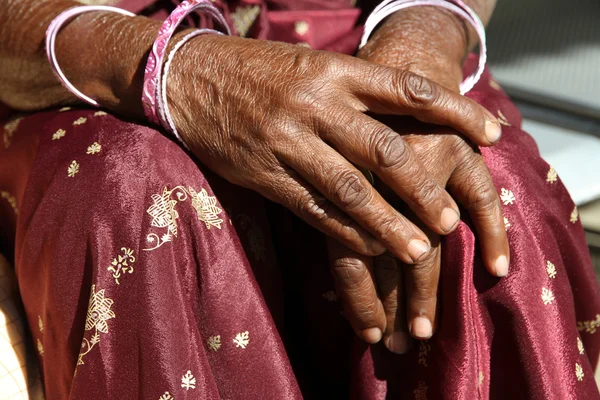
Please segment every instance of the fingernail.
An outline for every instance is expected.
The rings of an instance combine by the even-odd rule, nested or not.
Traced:
[[[487,139],[491,144],[495,143],[500,139],[502,132],[501,125],[497,122],[487,120],[485,126],[485,134]]]
[[[387,339],[386,343],[386,347],[392,352],[398,354],[405,354],[411,347],[411,343],[412,341],[411,336],[404,332],[395,332]]]
[[[418,261],[427,254],[430,248],[428,244],[420,239],[414,239],[409,242],[408,247],[408,253],[414,263]]]
[[[460,219],[460,216],[457,211],[451,208],[444,208],[441,215],[441,226],[444,231],[449,232],[456,226]]]
[[[415,336],[421,339],[429,339],[432,335],[432,325],[430,321],[424,317],[416,317],[412,323],[411,329],[411,333]]]
[[[368,328],[370,329],[366,329],[361,332],[363,338],[367,343],[372,344],[378,343],[381,340],[382,336],[382,331],[378,328]]]
[[[381,243],[378,241],[372,241],[370,245],[371,250],[374,254],[379,255],[383,253],[387,250],[385,246]]]
[[[509,266],[508,260],[506,256],[502,255],[502,256],[498,257],[494,265],[497,278],[498,277],[503,277],[507,275],[508,274]]]

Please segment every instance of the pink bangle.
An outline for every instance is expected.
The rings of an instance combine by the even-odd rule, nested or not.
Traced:
[[[145,70],[142,98],[142,102],[145,114],[151,123],[157,124],[160,123],[158,116],[159,112],[157,108],[158,88],[159,87],[162,73],[164,55],[170,40],[174,32],[184,19],[192,12],[197,10],[208,14],[221,25],[229,36],[231,32],[222,14],[211,4],[210,0],[186,0],[180,3],[164,22],[159,31],[148,58]]]
[[[435,6],[444,8],[458,15],[472,25],[477,33],[480,42],[479,51],[479,61],[477,70],[463,81],[460,86],[460,90],[463,95],[470,91],[479,80],[484,71],[487,59],[487,53],[485,27],[476,13],[461,0],[452,0],[448,1],[440,0],[385,0],[375,8],[366,21],[360,47],[364,46],[372,32],[382,20],[393,13],[410,7],[421,6]]]
[[[135,16],[135,14],[119,8],[107,6],[96,5],[94,6],[78,6],[65,10],[52,20],[46,32],[45,40],[47,56],[51,67],[55,75],[59,80],[63,86],[80,99],[94,106],[99,107],[98,102],[79,91],[65,76],[58,63],[55,51],[55,45],[57,34],[65,23],[77,16],[84,13],[94,11],[109,11],[118,13],[129,16]]]
[[[203,34],[222,34],[221,32],[211,29],[200,29],[191,32],[185,36],[178,42],[175,45],[168,56],[164,66],[164,72],[160,78],[157,87],[158,91],[157,96],[157,107],[159,120],[164,129],[172,133],[185,148],[189,150],[189,148],[179,134],[170,112],[167,99],[167,91],[168,75],[171,63],[177,51],[187,43],[190,39]]]

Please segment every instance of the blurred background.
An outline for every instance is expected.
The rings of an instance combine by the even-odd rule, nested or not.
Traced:
[[[558,175],[570,192],[578,207],[596,269],[596,274],[600,281],[600,0],[498,0],[496,9],[488,29],[489,65],[496,78],[520,108],[524,118],[524,129],[534,137],[544,159],[557,171]]]

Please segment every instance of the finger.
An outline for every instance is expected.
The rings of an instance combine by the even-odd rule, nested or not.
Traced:
[[[483,159],[480,155],[473,153],[469,160],[458,165],[454,173],[449,179],[448,186],[451,192],[468,211],[475,227],[480,244],[484,263],[491,274],[500,277],[507,276],[510,262],[510,253],[506,231],[499,198],[491,177]]]
[[[426,259],[404,269],[404,274],[406,293],[407,309],[406,313],[409,330],[412,336],[418,339],[423,340],[429,339],[433,334],[436,323],[436,316],[438,288],[441,265],[441,249],[438,241],[433,248],[431,253]]]
[[[397,354],[405,354],[412,346],[413,342],[408,332],[406,322],[404,290],[401,269],[393,257],[386,253],[380,256],[374,257],[374,271],[378,291],[384,310],[386,318],[386,327],[383,337],[383,343],[389,350]]]
[[[282,161],[286,163],[317,189],[328,199],[369,232],[398,258],[407,263],[413,263],[425,256],[429,250],[429,243],[425,234],[411,222],[387,203],[356,168],[318,137],[306,135],[302,143],[292,152],[285,151],[278,155]]]
[[[380,341],[386,326],[386,321],[383,306],[377,294],[372,273],[371,258],[360,255],[350,250],[336,241],[328,238],[327,243],[330,267],[333,277],[337,296],[341,299],[345,314],[357,335],[368,343],[373,344]]]
[[[474,101],[427,79],[411,72],[367,63],[367,66],[354,76],[355,79],[351,82],[354,94],[362,105],[361,111],[370,111],[380,114],[411,115],[423,122],[452,127],[478,145],[487,146],[495,144],[501,137],[501,127],[497,119],[483,107]]]
[[[334,238],[347,247],[360,254],[368,256],[379,255],[387,249],[368,232],[340,210],[294,171],[281,167],[264,177],[256,177],[255,186],[257,191],[267,198],[284,206],[312,226],[329,236]]]
[[[403,200],[414,212],[420,221],[439,234],[448,234],[456,228],[460,219],[459,208],[450,195],[431,176],[411,148],[400,135],[385,125],[367,116],[348,108],[340,110],[337,120],[322,121],[319,130],[323,139],[330,144],[345,157],[355,164],[372,171]]]

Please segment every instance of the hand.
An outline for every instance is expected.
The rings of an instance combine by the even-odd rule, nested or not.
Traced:
[[[493,116],[474,102],[414,74],[337,54],[316,51],[293,45],[220,36],[204,36],[189,43],[174,60],[169,79],[169,104],[179,131],[196,156],[210,168],[233,183],[253,189],[270,199],[287,207],[309,223],[360,254],[367,255],[381,254],[386,249],[405,263],[413,263],[426,256],[430,248],[429,240],[423,232],[386,202],[351,163],[373,171],[400,196],[432,231],[442,234],[452,231],[459,220],[458,207],[449,195],[429,176],[412,150],[397,133],[385,125],[365,115],[366,111],[382,114],[410,115],[425,122],[451,126],[483,146],[493,143],[499,136],[499,126]]]

